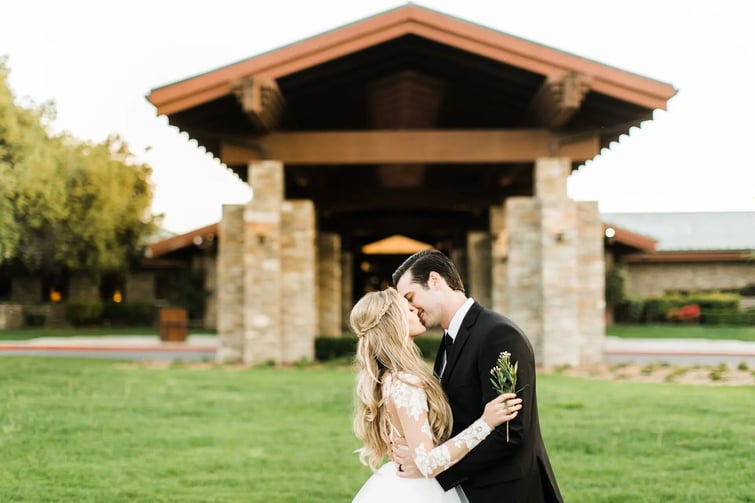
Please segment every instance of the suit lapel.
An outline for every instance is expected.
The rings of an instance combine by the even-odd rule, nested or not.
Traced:
[[[463,320],[455,339],[451,350],[448,355],[448,360],[441,381],[444,389],[463,351],[465,345],[469,339],[471,330],[477,319],[482,309],[481,305],[475,302],[470,308]]]

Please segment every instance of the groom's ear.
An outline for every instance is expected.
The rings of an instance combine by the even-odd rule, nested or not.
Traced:
[[[436,289],[442,286],[445,282],[440,274],[434,271],[431,271],[428,276],[428,286],[432,287],[432,288]]]

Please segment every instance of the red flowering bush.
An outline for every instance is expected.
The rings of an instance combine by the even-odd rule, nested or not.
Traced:
[[[669,309],[666,314],[666,319],[670,321],[683,322],[699,322],[701,314],[700,306],[697,304],[691,304],[676,308]]]

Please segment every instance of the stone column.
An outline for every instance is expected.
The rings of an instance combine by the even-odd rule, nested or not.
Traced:
[[[342,317],[343,315],[342,330],[342,334],[351,334],[351,329],[349,321],[350,313],[354,303],[353,294],[353,290],[354,274],[353,276],[354,260],[352,251],[342,251],[341,258],[342,284]]]
[[[311,200],[298,200],[296,201],[284,201],[281,207],[281,233],[280,237],[281,273],[281,296],[280,303],[282,337],[281,341],[282,361],[289,362],[314,359],[314,341],[318,327],[318,321],[316,295],[316,263],[314,206]]]
[[[538,363],[547,366],[581,364],[584,343],[578,313],[578,252],[581,237],[578,231],[577,203],[567,197],[566,180],[570,172],[571,160],[564,158],[538,159],[535,164],[535,198],[511,198],[506,201],[506,223],[509,239],[507,305],[507,314],[524,329],[533,344]]]
[[[501,311],[523,329],[534,348],[537,363],[542,364],[543,328],[542,323],[543,315],[542,282],[541,273],[540,212],[539,203],[535,198],[525,197],[511,197],[505,201],[505,226],[508,243],[508,251],[503,289],[506,307]]]
[[[588,364],[601,363],[603,359],[605,340],[605,264],[602,226],[597,202],[577,202],[577,273],[578,283],[577,287],[578,323],[582,337],[581,363]]]
[[[508,273],[508,233],[507,231],[504,207],[498,206],[490,207],[490,239],[491,243],[490,274],[490,279],[491,283],[490,290],[490,305],[492,309],[500,313],[507,313],[509,308],[506,292],[508,285],[507,277]]]
[[[325,336],[340,336],[342,332],[342,299],[341,244],[340,235],[333,233],[322,233],[318,234],[318,302],[319,320],[318,335]]]
[[[217,298],[218,304],[217,323],[219,347],[216,356],[216,360],[221,363],[239,362],[243,359],[244,343],[244,232],[244,205],[223,205],[222,219],[219,226],[217,264]]]
[[[469,288],[468,295],[472,297],[485,307],[491,307],[491,272],[492,268],[491,257],[491,240],[490,233],[486,232],[468,232],[467,237],[467,271],[469,283]]]
[[[204,274],[204,287],[208,294],[205,302],[205,306],[203,322],[204,327],[210,329],[217,328],[217,322],[218,308],[217,310],[218,296],[217,261],[212,259],[212,257],[202,254],[199,259],[200,263],[199,266]]]
[[[282,297],[281,252],[281,208],[284,188],[283,165],[277,161],[264,161],[249,164],[250,185],[253,191],[253,198],[246,206],[244,213],[244,272],[243,276],[244,290],[244,339],[243,362],[250,364],[269,362],[279,362],[283,360],[281,306]]]

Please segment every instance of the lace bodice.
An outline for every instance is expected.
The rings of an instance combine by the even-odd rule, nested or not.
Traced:
[[[432,433],[428,420],[428,404],[425,392],[419,385],[420,381],[416,376],[407,373],[387,374],[383,384],[383,391],[388,407],[392,436],[398,435],[405,438],[417,467],[425,477],[433,477],[453,465],[490,434],[491,428],[480,418],[453,438],[438,446],[434,446]]]

